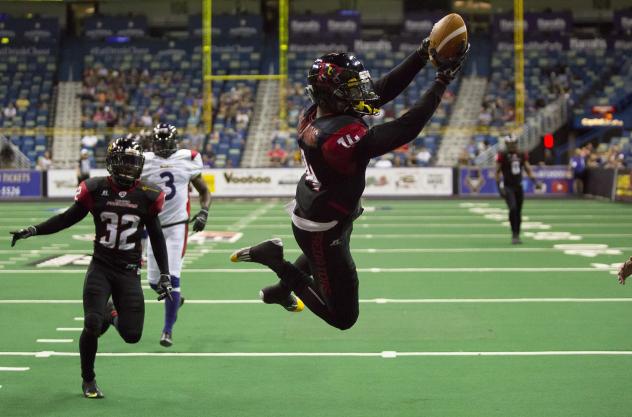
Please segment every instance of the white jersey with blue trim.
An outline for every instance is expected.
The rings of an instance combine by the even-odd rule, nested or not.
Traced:
[[[142,175],[142,179],[160,186],[165,194],[165,203],[162,211],[159,215],[162,226],[170,225],[187,221],[190,214],[189,183],[195,177],[201,174],[203,166],[201,156],[196,150],[180,149],[167,158],[163,158],[151,152],[144,152],[145,160]]]

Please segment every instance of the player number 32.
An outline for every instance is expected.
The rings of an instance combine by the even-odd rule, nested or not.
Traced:
[[[139,216],[131,214],[124,214],[120,217],[117,213],[105,211],[101,213],[100,218],[106,225],[106,232],[99,241],[100,244],[108,248],[116,248],[120,250],[132,250],[136,244],[135,242],[128,242],[128,238],[137,231],[140,220]]]

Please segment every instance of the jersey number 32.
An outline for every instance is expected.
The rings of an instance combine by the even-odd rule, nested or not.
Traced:
[[[131,214],[124,214],[120,216],[117,213],[104,211],[100,215],[100,219],[105,223],[106,227],[105,235],[103,235],[99,241],[100,244],[108,248],[116,248],[120,250],[132,250],[135,246],[137,242],[128,242],[128,239],[137,231],[140,220],[139,216]]]

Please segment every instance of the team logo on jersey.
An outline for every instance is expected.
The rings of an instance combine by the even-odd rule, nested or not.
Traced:
[[[101,194],[101,196],[108,197],[109,195],[109,193],[107,189],[105,190],[103,190]]]
[[[338,144],[346,148],[350,148],[357,143],[360,139],[361,138],[357,135],[356,134],[353,138],[350,134],[348,134],[343,137],[339,138],[337,141]]]
[[[123,198],[127,195],[127,192],[125,191],[120,191],[119,194],[120,197]]]

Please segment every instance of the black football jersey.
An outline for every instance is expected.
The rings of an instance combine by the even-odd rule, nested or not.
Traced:
[[[302,114],[298,128],[298,143],[307,169],[299,182],[296,193],[297,213],[300,217],[319,222],[326,222],[343,219],[355,214],[360,208],[359,202],[365,188],[365,174],[369,159],[363,154],[362,141],[369,129],[360,117],[345,114],[320,117],[315,119],[316,107],[312,106]]]
[[[501,152],[497,154],[496,161],[500,164],[503,177],[503,182],[506,187],[518,187],[522,185],[522,173],[526,162],[528,162],[528,153],[510,152]]]
[[[82,205],[91,212],[95,226],[94,257],[108,263],[113,263],[119,265],[140,265],[142,253],[141,246],[141,238],[146,220],[157,215],[162,209],[164,202],[164,194],[159,186],[149,183],[138,181],[129,190],[122,190],[114,183],[110,177],[95,177],[81,183],[74,200]]]

